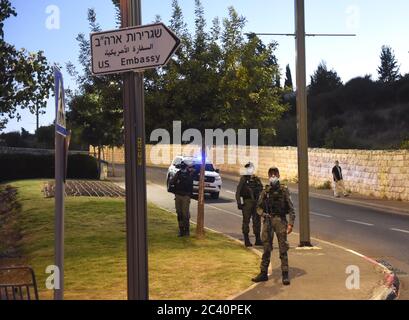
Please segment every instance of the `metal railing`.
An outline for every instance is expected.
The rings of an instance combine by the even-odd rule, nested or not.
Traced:
[[[0,300],[39,300],[38,290],[35,275],[33,269],[30,267],[23,266],[25,267],[0,267]],[[20,282],[14,282],[14,280],[7,281],[1,280],[4,278],[12,278],[13,275],[18,275],[21,280],[27,272],[30,279],[24,279]]]

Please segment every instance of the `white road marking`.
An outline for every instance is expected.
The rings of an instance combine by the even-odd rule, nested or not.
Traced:
[[[372,224],[360,221],[352,220],[345,220],[348,222],[359,224],[369,226],[375,226]]]
[[[324,214],[313,212],[310,213],[313,215],[329,218],[332,218],[332,216]]]
[[[228,214],[236,216],[242,218],[242,215],[240,215],[236,213],[226,210],[210,205],[205,205],[208,207],[210,207],[214,209],[218,210],[222,212],[224,212]]]
[[[400,229],[394,228],[390,228],[390,230],[399,232],[408,233],[409,235],[409,231],[407,230]]]
[[[232,194],[235,194],[235,192],[229,190],[225,190],[225,192]]]

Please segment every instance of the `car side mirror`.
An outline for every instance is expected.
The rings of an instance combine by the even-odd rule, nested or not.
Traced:
[[[220,174],[220,170],[219,169],[215,169],[215,172],[219,174]]]

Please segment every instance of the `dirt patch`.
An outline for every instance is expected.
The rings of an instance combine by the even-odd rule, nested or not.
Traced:
[[[112,197],[114,198],[125,197],[125,191],[121,188],[112,182],[100,181],[73,180],[72,180],[66,181],[65,188],[65,195],[75,197],[83,196],[96,197]],[[44,184],[43,191],[46,198],[54,197],[55,188],[54,190],[54,181],[51,181]]]

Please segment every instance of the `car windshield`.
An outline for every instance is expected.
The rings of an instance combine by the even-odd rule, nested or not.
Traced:
[[[215,170],[213,166],[213,165],[208,163],[208,164],[205,165],[205,171],[207,171],[214,172]],[[196,173],[199,173],[200,171],[200,169],[201,165],[199,164],[194,164],[194,166],[193,166]]]

